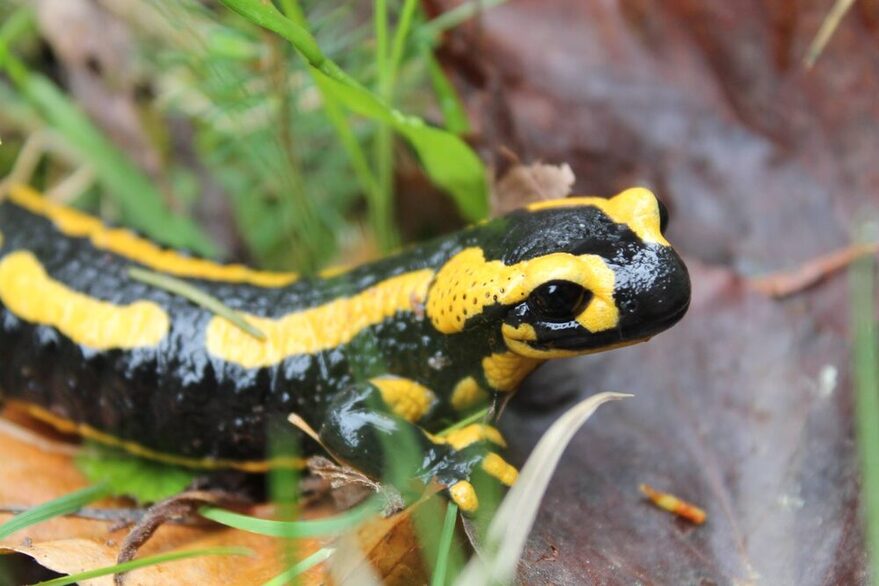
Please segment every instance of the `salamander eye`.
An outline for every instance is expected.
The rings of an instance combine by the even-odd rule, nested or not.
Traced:
[[[660,227],[660,233],[664,234],[668,225],[669,220],[669,216],[668,211],[666,207],[661,200],[657,199],[658,209],[659,209]]]
[[[553,320],[561,319],[570,320],[580,313],[588,304],[592,296],[591,292],[579,285],[568,281],[557,280],[546,283],[535,289],[528,298],[528,304],[539,316]]]

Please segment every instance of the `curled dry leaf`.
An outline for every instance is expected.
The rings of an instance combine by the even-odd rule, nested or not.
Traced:
[[[534,163],[527,165],[516,165],[509,169],[494,186],[492,197],[493,215],[502,215],[535,201],[563,198],[569,195],[576,180],[574,173],[568,164],[554,165],[539,163]]]

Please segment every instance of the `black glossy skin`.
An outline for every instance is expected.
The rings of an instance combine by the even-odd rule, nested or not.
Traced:
[[[614,223],[595,207],[573,207],[531,212],[522,211],[446,236],[330,279],[304,279],[279,289],[193,279],[194,284],[221,299],[229,307],[262,316],[279,316],[362,290],[392,276],[423,268],[439,268],[450,257],[468,247],[481,246],[486,258],[510,264],[552,252],[592,253],[607,259],[617,275],[616,300],[621,312],[620,328],[597,335],[540,321],[525,302],[516,307],[494,305],[468,321],[466,331],[448,336],[437,332],[428,319],[414,312],[402,313],[360,333],[350,343],[325,352],[291,357],[268,368],[246,369],[209,355],[203,344],[205,327],[213,315],[184,299],[128,278],[127,270],[138,263],[94,248],[87,239],[65,237],[48,221],[8,201],[0,204],[1,257],[17,249],[33,252],[51,277],[94,298],[122,304],[145,299],[162,305],[172,317],[171,332],[155,349],[96,351],[76,344],[51,327],[26,323],[0,304],[0,386],[8,395],[41,406],[62,417],[164,453],[238,460],[263,460],[269,422],[295,412],[321,431],[323,438],[345,459],[368,471],[380,469],[370,417],[387,418],[387,425],[400,428],[401,422],[384,411],[368,378],[390,374],[410,378],[433,390],[439,401],[418,424],[428,430],[439,430],[463,416],[450,406],[449,399],[454,383],[469,375],[488,388],[481,366],[483,357],[507,350],[500,332],[501,323],[530,322],[540,334],[539,344],[549,348],[594,349],[651,336],[681,318],[689,302],[689,280],[683,263],[671,248],[641,242],[626,225]],[[424,466],[448,457],[449,448],[434,445],[418,433],[426,454]],[[456,475],[452,468],[434,471],[440,476]]]

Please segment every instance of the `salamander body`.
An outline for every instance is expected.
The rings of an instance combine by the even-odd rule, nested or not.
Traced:
[[[604,350],[644,340],[679,321],[689,305],[690,286],[685,265],[664,238],[664,208],[650,192],[636,187],[610,199],[579,197],[543,202],[341,273],[312,277],[257,271],[238,265],[223,265],[164,249],[123,229],[107,227],[95,218],[51,202],[20,186],[0,206],[0,385],[6,396],[57,427],[120,446],[139,454],[192,466],[262,470],[271,465],[266,453],[267,435],[291,413],[298,413],[340,459],[373,474],[381,473],[380,443],[401,429],[414,430],[427,455],[421,470],[453,487],[479,465],[507,483],[514,475],[502,461],[486,466],[484,456],[462,457],[472,443],[503,443],[491,426],[472,426],[451,438],[437,438],[436,432],[512,392],[526,375],[548,359]],[[130,277],[134,267],[178,277],[221,300],[266,335],[263,340],[182,297]],[[456,498],[465,504],[471,493]]]

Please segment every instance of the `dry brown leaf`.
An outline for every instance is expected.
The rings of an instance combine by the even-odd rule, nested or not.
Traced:
[[[421,515],[421,523],[429,514],[437,512],[439,486],[431,486],[424,497],[402,512],[385,519],[377,519],[362,526],[356,534],[360,555],[348,551],[343,559],[337,559],[332,573],[335,584],[347,583],[356,576],[370,569],[382,584],[389,586],[429,583],[428,571],[422,558],[422,548],[416,526],[416,520]],[[354,549],[352,545],[348,544],[347,550]]]
[[[511,168],[497,183],[494,187],[492,201],[494,215],[501,215],[535,201],[563,198],[570,194],[576,179],[571,167],[566,163],[559,165],[551,165],[540,163],[534,163],[527,165],[517,165]]]
[[[249,585],[263,583],[285,570],[278,552],[284,541],[214,525],[200,527],[164,525],[140,551],[138,557],[177,550],[224,546],[242,546],[255,551],[254,557],[216,556],[189,559],[133,571],[128,576],[126,582],[129,586],[167,583]],[[127,529],[111,531],[109,522],[63,516],[32,526],[0,541],[0,550],[15,551],[29,556],[45,567],[61,573],[73,573],[114,564]],[[54,450],[46,451],[44,446],[0,429],[0,507],[34,506],[86,486],[86,481],[74,467],[71,456]],[[322,547],[326,542],[313,539],[295,541],[296,553],[305,557]],[[301,584],[320,584],[324,578],[324,570],[318,566],[302,576]],[[271,518],[273,510],[269,505],[258,505],[245,512],[251,515]],[[95,504],[107,508],[130,506],[123,499],[108,499]],[[303,517],[314,518],[333,513],[326,508],[305,511]],[[100,578],[89,584],[112,584],[112,578]],[[0,523],[9,519],[11,514],[0,514]]]

